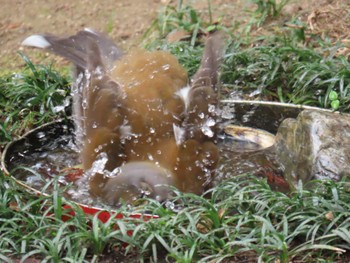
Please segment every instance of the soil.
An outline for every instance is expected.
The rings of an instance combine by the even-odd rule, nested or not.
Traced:
[[[77,1],[65,0],[58,1],[52,0],[33,0],[29,1],[17,0],[0,0],[0,75],[15,71],[25,63],[16,52],[23,52],[35,63],[49,64],[53,59],[56,65],[64,64],[63,60],[41,51],[21,47],[21,42],[30,34],[47,33],[59,35],[70,35],[86,27],[107,33],[121,48],[126,49],[140,44],[143,35],[165,6],[169,4],[175,6],[178,2],[174,0],[117,0],[92,1],[84,0]],[[282,9],[282,14],[279,18],[280,23],[299,16],[308,24],[308,28],[311,33],[332,35],[335,39],[342,39],[350,45],[349,9],[350,5],[348,0],[292,0]],[[236,25],[238,31],[240,25],[247,23],[256,7],[251,1],[241,0],[211,0],[212,11],[214,19],[228,26]],[[204,15],[208,15],[208,0],[186,0]],[[261,28],[255,28],[255,33],[261,33]],[[348,51],[340,50],[344,53]]]
[[[35,63],[47,63],[52,57],[43,52],[21,47],[21,42],[29,35],[41,33],[49,33],[57,35],[68,35],[76,33],[77,31],[87,27],[106,33],[123,49],[127,49],[140,43],[143,35],[157,17],[159,12],[168,4],[176,5],[176,1],[162,0],[149,0],[145,1],[135,0],[114,0],[94,1],[82,0],[78,1],[64,0],[60,1],[50,0],[33,0],[29,1],[11,0],[0,0],[0,43],[1,47],[0,54],[0,72],[8,72],[16,69],[24,64],[22,60],[16,53],[19,51],[29,55],[31,60]],[[217,18],[224,16],[224,11],[229,13],[235,9],[230,0],[215,0],[213,3],[213,12]],[[201,10],[207,9],[207,0],[198,0],[193,2],[193,6]],[[60,62],[59,58],[55,58],[56,61]]]

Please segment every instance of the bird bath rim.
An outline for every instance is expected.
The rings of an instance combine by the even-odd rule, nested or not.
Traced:
[[[243,104],[247,104],[245,105],[252,104],[259,105],[274,106],[290,108],[305,110],[308,109],[312,110],[330,112],[339,114],[341,112],[314,106],[305,105],[288,103],[276,102],[272,101],[254,100],[244,100],[228,99],[219,100],[221,104],[225,103],[229,103],[234,104],[234,103]]]
[[[35,128],[27,132],[15,140],[14,140],[6,145],[1,155],[1,165],[0,169],[5,174],[3,175],[11,177],[11,179],[15,181],[15,183],[27,191],[30,195],[43,196],[47,197],[51,195],[28,185],[15,177],[11,175],[7,168],[7,164],[6,159],[8,151],[13,145],[21,141],[26,139],[29,135],[34,134],[38,131],[55,124],[63,123],[67,121],[71,120],[71,118],[63,118],[57,120],[46,123]],[[84,204],[71,200],[68,201],[80,207],[86,215],[87,214],[94,215],[98,213],[98,217],[102,222],[106,222],[113,216],[116,218],[122,218],[127,215],[127,217],[134,218],[143,218],[146,220],[153,218],[157,218],[159,216],[153,214],[141,213],[125,212],[121,213],[112,208],[111,209],[98,207],[91,205]],[[70,216],[75,216],[75,211],[70,205],[66,204],[62,206],[66,210],[70,209]],[[64,216],[63,220],[66,220]]]

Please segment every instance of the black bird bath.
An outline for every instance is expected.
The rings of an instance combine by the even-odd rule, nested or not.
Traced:
[[[73,122],[68,119],[46,124],[29,132],[19,139],[8,144],[3,153],[1,160],[2,169],[6,175],[11,175],[18,184],[31,192],[39,195],[44,194],[42,188],[48,178],[58,178],[58,182],[64,185],[75,179],[74,169],[64,175],[63,171],[67,168],[78,165],[78,156],[74,149]],[[218,168],[218,175],[213,184],[242,173],[249,172],[261,176],[265,176],[272,187],[281,191],[288,191],[288,185],[281,175],[273,159],[272,147],[254,150],[246,150],[239,149],[238,144],[226,136],[221,136],[219,144],[222,154],[221,162]],[[275,135],[279,126],[285,118],[296,118],[302,110],[307,109],[318,111],[326,111],[319,108],[288,104],[259,101],[246,101],[224,100],[220,102],[222,107],[223,126],[236,125],[262,130]],[[68,198],[79,204],[86,214],[94,214],[100,211],[99,218],[105,222],[111,216],[108,212],[104,212],[91,200],[87,202],[72,197],[72,192],[66,192]],[[21,167],[28,167],[35,172],[28,172],[28,169],[21,169]],[[141,217],[141,214],[134,214],[130,217]]]

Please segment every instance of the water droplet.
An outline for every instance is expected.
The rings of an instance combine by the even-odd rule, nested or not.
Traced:
[[[88,103],[86,99],[83,99],[82,103],[82,107],[83,109],[87,109]]]
[[[169,70],[170,66],[169,64],[165,64],[167,65],[164,65],[163,64],[162,69],[166,71]]]
[[[213,137],[214,136],[214,132],[212,131],[210,127],[206,126],[203,126],[201,129],[201,130],[203,133],[204,134],[209,137]]]
[[[216,122],[215,121],[213,118],[209,118],[206,122],[206,125],[210,127],[215,125]]]
[[[100,145],[93,150],[97,153],[101,151],[103,147],[104,146]]]
[[[165,207],[171,210],[174,210],[175,209],[175,205],[174,202],[170,201],[166,201],[165,203]]]
[[[211,118],[207,119],[206,121],[201,128],[202,133],[209,137],[213,137],[214,135],[214,133],[211,128],[213,126],[216,124],[215,120]]]
[[[94,74],[95,73],[96,76],[97,74],[97,78],[100,79],[103,77],[103,71],[102,67],[98,66],[95,68]]]
[[[59,105],[61,106],[55,106],[53,109],[55,113],[57,113],[63,111],[65,107],[64,105]]]
[[[103,152],[99,154],[97,159],[94,162],[92,166],[92,167],[89,172],[90,174],[94,174],[98,173],[103,174],[105,167],[106,164],[108,160],[107,154],[104,152]]]
[[[216,105],[210,104],[209,103],[208,110],[210,113],[216,112],[215,111],[216,107],[214,106]]]
[[[66,97],[63,102],[63,105],[58,105],[54,107],[54,112],[57,112],[55,113],[62,111],[67,107],[70,105],[70,98],[68,97]],[[64,95],[63,93],[62,95]]]
[[[45,137],[46,136],[44,132],[38,132],[37,134],[37,138],[39,138],[40,139]]]
[[[223,117],[221,118],[228,119],[233,119],[235,115],[234,114],[234,107],[232,110],[232,108],[228,106],[224,106],[226,107],[223,107],[221,116]]]
[[[142,190],[142,194],[145,196],[150,196],[151,194],[152,193],[148,190]]]
[[[120,174],[121,173],[121,169],[122,168],[119,167],[115,168],[112,172],[106,173],[106,177],[114,177]]]
[[[152,155],[148,153],[147,156],[148,154],[148,159],[152,161],[154,160],[154,159]]]
[[[262,93],[262,90],[259,88],[249,94],[249,97],[253,97]]]

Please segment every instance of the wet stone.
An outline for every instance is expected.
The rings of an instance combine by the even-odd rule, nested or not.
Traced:
[[[305,110],[295,119],[285,119],[279,127],[276,137],[276,154],[279,161],[282,165],[284,169],[284,175],[290,185],[295,187],[300,180],[304,183],[314,180],[330,179],[338,182],[342,177],[350,175],[350,116],[337,113]]]

